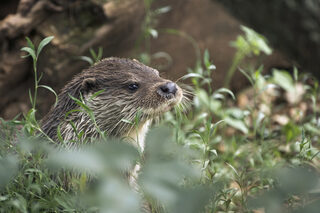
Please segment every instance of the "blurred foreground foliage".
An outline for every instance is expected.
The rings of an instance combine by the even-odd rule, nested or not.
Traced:
[[[125,171],[130,171],[138,161],[142,162],[137,149],[126,143],[119,141],[100,141],[95,144],[84,146],[76,150],[67,150],[53,146],[50,142],[40,138],[19,135],[13,140],[14,144],[2,139],[1,146],[0,183],[1,200],[0,212],[98,212],[141,212],[142,199],[140,195],[128,183]],[[149,132],[149,143],[146,150],[146,155],[142,173],[139,179],[139,184],[146,197],[157,201],[159,208],[164,208],[171,212],[199,212],[210,198],[214,190],[201,185],[187,184],[182,184],[182,181],[191,183],[198,180],[200,172],[199,168],[191,167],[187,162],[195,157],[195,153],[177,146],[170,140],[172,135],[168,129],[164,127]],[[9,134],[12,123],[2,121],[2,133]]]

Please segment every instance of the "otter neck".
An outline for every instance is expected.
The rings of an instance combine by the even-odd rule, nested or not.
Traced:
[[[76,117],[70,116],[72,117],[71,121],[73,121],[74,127],[71,125],[70,121],[66,121],[62,122],[61,127],[62,130],[61,133],[62,136],[65,141],[78,140],[78,133],[83,132],[80,140],[84,140],[90,137],[94,138],[98,138],[99,134],[95,126],[88,115],[83,112],[79,112]],[[145,147],[145,137],[151,123],[152,119],[142,121],[137,125],[125,128],[130,131],[118,135],[112,134],[112,131],[103,126],[98,126],[101,131],[106,131],[107,135],[120,138],[124,138],[128,142],[133,145],[142,153]],[[74,128],[75,126],[77,131],[76,133]]]
[[[138,148],[141,152],[141,154],[144,150],[145,146],[145,137],[148,131],[150,125],[152,121],[151,119],[149,120],[148,120],[143,123],[139,124],[134,128],[127,134],[127,137],[130,143],[131,143]]]

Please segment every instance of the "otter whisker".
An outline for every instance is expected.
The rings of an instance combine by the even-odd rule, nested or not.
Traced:
[[[193,98],[194,97],[194,93],[189,91],[183,90],[183,93],[185,97],[188,97]]]

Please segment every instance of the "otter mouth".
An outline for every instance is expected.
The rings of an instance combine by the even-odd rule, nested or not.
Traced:
[[[177,94],[167,94],[161,97],[165,98],[164,99],[164,101],[157,106],[152,108],[144,109],[143,112],[145,114],[152,117],[155,117],[160,115],[171,110],[172,108],[180,103],[181,103],[183,96],[182,92],[180,88],[179,87],[176,93]]]

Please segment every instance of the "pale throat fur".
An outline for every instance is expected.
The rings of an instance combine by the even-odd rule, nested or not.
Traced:
[[[63,88],[58,97],[58,101],[57,105],[52,107],[48,114],[42,119],[42,128],[45,133],[54,140],[58,142],[57,133],[57,128],[59,127],[61,135],[65,141],[77,140],[77,133],[82,132],[82,139],[100,137],[97,128],[111,137],[125,138],[136,146],[143,152],[144,146],[145,136],[153,119],[159,116],[181,102],[183,95],[182,89],[172,81],[161,78],[158,71],[135,60],[116,58],[112,57],[103,60],[78,74]],[[82,96],[85,103],[90,109],[96,122],[92,122],[92,118],[88,113],[83,110],[78,110],[81,108],[71,97],[81,99]],[[133,124],[137,114],[139,114],[139,123]],[[97,92],[99,93],[97,96],[93,97]]]

